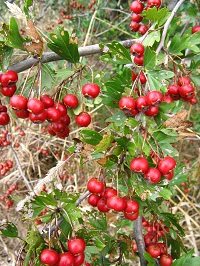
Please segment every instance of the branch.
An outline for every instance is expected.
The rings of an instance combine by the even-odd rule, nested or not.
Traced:
[[[156,54],[159,54],[164,45],[164,43],[167,33],[168,29],[173,18],[175,14],[179,8],[183,3],[186,0],[180,0],[175,6],[170,16],[167,20],[164,26],[163,32],[160,43],[156,51]]]
[[[37,63],[38,61],[39,63],[39,59],[31,58],[29,58],[8,67],[10,68],[7,69],[11,69],[17,72],[18,73],[26,70],[30,68],[32,65]],[[91,45],[83,47],[79,47],[78,51],[79,51],[80,56],[84,56],[96,54],[105,52],[103,51],[102,51],[98,44],[94,44],[96,45]],[[60,56],[53,52],[45,52],[41,60],[41,63],[46,63],[54,61],[62,60],[62,58]],[[140,40],[138,39],[128,39],[130,40],[121,41],[120,43],[126,48],[130,48],[130,46],[135,42]]]
[[[140,265],[142,266],[146,266],[147,264],[147,262],[145,258],[144,259],[145,246],[143,235],[142,228],[142,218],[143,217],[139,216],[138,217],[134,222],[134,227],[133,238],[135,239],[138,249],[139,256],[140,260]]]
[[[91,194],[89,193],[91,192],[87,191],[82,195],[80,196],[76,202],[76,207],[78,207],[82,201],[86,198],[87,198],[87,196]]]

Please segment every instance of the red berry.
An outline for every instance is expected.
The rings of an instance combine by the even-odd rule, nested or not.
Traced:
[[[84,261],[85,257],[84,253],[80,253],[79,255],[74,256],[74,264],[72,265],[77,266],[82,265]]]
[[[56,136],[60,138],[64,138],[68,136],[70,131],[69,130],[68,126],[66,126],[64,131],[59,133],[56,133]]]
[[[38,124],[42,123],[46,120],[47,116],[45,109],[43,112],[39,114],[29,113],[29,118],[33,123]]]
[[[136,65],[142,66],[144,62],[144,56],[142,55],[137,57],[135,56],[133,60]]]
[[[200,31],[200,26],[199,25],[195,25],[197,26],[192,27],[192,34],[193,34]]]
[[[102,193],[104,193],[104,197],[107,198],[115,196],[117,196],[117,190],[109,187],[107,187],[105,191]]]
[[[133,221],[137,219],[139,215],[139,212],[132,213],[128,213],[124,211],[124,217],[129,220]]]
[[[173,260],[171,256],[172,255],[166,254],[162,254],[160,257],[159,261],[161,266],[171,266],[173,262]]]
[[[43,103],[45,107],[45,108],[49,108],[54,106],[54,100],[51,98],[52,97],[46,94],[44,95],[42,95],[41,100]]]
[[[2,86],[1,91],[4,96],[8,97],[12,97],[16,91],[17,87],[16,88],[16,84],[14,84],[10,86]]]
[[[132,21],[139,23],[142,21],[143,17],[135,13],[132,13],[131,20],[132,18]]]
[[[158,9],[161,5],[161,0],[148,0],[147,3],[148,6],[151,7],[156,6]]]
[[[139,79],[141,83],[141,84],[145,84],[147,80],[144,74],[140,73],[139,75]]]
[[[148,163],[147,159],[143,158],[144,157],[141,157],[133,159],[130,163],[130,168],[132,172],[134,172],[144,174],[148,169]]]
[[[119,212],[124,210],[126,206],[126,201],[122,198],[118,196],[115,196],[107,198],[107,206],[110,208],[116,210],[114,211],[119,211]]]
[[[6,72],[1,74],[0,77],[0,82],[2,85],[3,86],[10,86],[14,84],[18,81],[18,76],[16,72],[12,70],[7,70]]]
[[[118,105],[121,110],[127,111],[131,111],[135,109],[135,100],[130,96],[125,96],[121,98]]]
[[[100,87],[96,84],[92,83],[87,83],[89,84],[85,84],[82,88],[82,93],[84,96],[85,97],[88,99],[93,99],[97,97],[99,95],[100,91]]]
[[[10,99],[10,104],[13,109],[18,110],[23,110],[27,109],[27,102],[28,102],[27,98],[21,95],[13,95]]]
[[[130,51],[134,56],[137,55],[135,56],[140,56],[144,54],[144,50],[145,50],[144,46],[140,43],[135,43],[130,47]]]
[[[70,108],[76,108],[78,105],[78,97],[77,99],[76,95],[72,94],[68,94],[64,96],[63,101],[66,106]]]
[[[147,97],[149,101],[152,106],[156,106],[160,105],[163,99],[162,93],[158,91],[150,91],[149,93],[148,91]]]
[[[149,100],[148,100],[147,96],[141,96],[137,98],[135,102],[136,106],[136,109],[139,111],[145,112],[145,111],[149,110],[150,106]]]
[[[148,27],[145,25],[140,25],[138,29],[138,32],[142,35],[143,35],[148,31]]]
[[[86,245],[84,239],[80,238],[71,238],[70,240],[69,238],[68,245],[68,250],[74,255],[79,254],[84,252]]]
[[[139,212],[139,208],[140,206],[138,202],[134,200],[126,200],[126,206],[124,210],[126,213],[134,213]]]
[[[29,117],[29,113],[28,110],[14,110],[15,115],[19,118],[23,118],[21,119],[28,118]]]
[[[174,169],[176,165],[176,161],[174,160],[175,159],[169,156],[167,156],[163,158],[158,164],[158,170],[162,173],[160,174],[165,175],[169,173]]]
[[[49,122],[58,122],[56,121],[60,120],[61,116],[60,111],[54,107],[49,107],[51,108],[46,109],[47,119]]]
[[[76,116],[75,120],[77,125],[78,125],[82,127],[87,127],[91,122],[91,117],[87,112],[84,112],[80,113],[80,114]]]
[[[97,207],[100,212],[108,212],[110,210],[108,206],[107,205],[107,199],[106,198],[103,198],[99,199],[99,200],[97,204]]]
[[[131,21],[130,23],[130,27],[131,31],[137,32],[140,26],[139,23],[135,22],[136,21]]]
[[[3,112],[1,112],[0,115],[0,125],[5,125],[9,124],[10,120],[10,118],[8,114],[9,113]]]
[[[185,76],[180,76],[182,77],[179,77],[178,81],[178,85],[181,86],[186,85],[191,83],[190,79],[189,78]]]
[[[159,108],[156,106],[150,106],[149,110],[148,110],[144,112],[146,116],[152,117],[157,115],[159,111]]]
[[[74,257],[70,252],[66,252],[64,253],[59,255],[59,260],[57,265],[53,265],[56,266],[70,266],[74,265]]]
[[[101,193],[104,189],[104,183],[99,180],[96,178],[92,178],[88,181],[87,185],[87,189],[92,193]]]
[[[150,169],[149,167],[147,171],[144,175],[144,177],[149,180],[153,183],[155,184],[159,182],[161,179],[161,174],[159,170],[157,168],[151,167]]]
[[[67,113],[67,109],[65,105],[61,103],[58,103],[58,102],[54,104],[54,106],[60,113],[61,117],[66,115]]]
[[[155,233],[147,233],[144,237],[144,241],[146,246],[150,245],[151,244],[156,244],[157,242],[157,238]]]
[[[99,195],[95,194],[91,194],[88,198],[88,203],[93,206],[96,207],[98,202],[101,197]]]
[[[179,88],[179,93],[181,96],[181,97],[185,98],[189,98],[194,96],[194,88],[191,84],[188,84],[184,85],[180,87]]]
[[[47,264],[51,266],[56,266],[54,265],[58,262],[59,258],[59,255],[55,250],[51,249],[46,249],[42,251],[40,255],[40,260],[43,264]]]
[[[142,13],[144,7],[142,3],[138,1],[133,1],[130,6],[130,10],[135,13],[138,14]]]
[[[33,112],[35,114],[39,114],[43,112],[44,110],[44,105],[42,101],[37,99],[38,98],[30,98],[32,99],[28,100],[27,104],[27,108],[29,112]]]
[[[146,250],[153,258],[156,258],[160,256],[161,252],[160,247],[156,244],[152,244],[148,245],[148,246]]]

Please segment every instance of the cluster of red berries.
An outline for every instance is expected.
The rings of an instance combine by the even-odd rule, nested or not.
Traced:
[[[8,130],[3,130],[1,134],[0,135],[0,146],[5,147],[11,144],[11,143],[7,138],[8,134]],[[1,109],[1,105],[0,107]]]
[[[142,224],[145,229],[146,227],[147,232],[148,233],[144,235],[144,240],[146,248],[146,251],[154,258],[159,258],[159,262],[161,266],[169,266],[172,264],[173,260],[171,256],[168,252],[166,244],[162,242],[159,240],[169,232],[169,228],[168,227],[163,225],[163,221],[161,219],[159,222],[157,221],[150,222],[143,218],[142,220]]]
[[[41,252],[40,256],[40,260],[43,264],[53,266],[77,266],[81,265],[86,262],[85,261],[85,257],[84,253],[86,245],[84,239],[80,238],[70,238],[67,245],[68,247],[68,251],[61,254],[59,254],[56,250],[52,249],[45,249]],[[84,264],[89,266],[91,264]]]
[[[7,210],[9,210],[12,206],[14,203],[14,202],[9,196],[5,197],[7,196],[0,196],[0,200],[4,202],[5,206],[4,208]]]
[[[134,57],[134,59],[133,60],[136,65],[141,66],[143,65],[144,61],[144,55],[145,47],[140,43],[135,43],[130,47],[130,51],[131,53]]]
[[[69,135],[69,130],[70,118],[67,113],[67,108],[76,108],[79,103],[78,98],[73,94],[69,94],[65,95],[63,99],[63,103],[59,102],[54,102],[54,99],[50,96],[46,94],[42,95],[40,99],[36,98],[32,98],[28,99],[22,95],[16,95],[13,90],[13,94],[5,95],[10,97],[10,104],[16,116],[23,119],[28,119],[34,123],[42,123],[46,120],[51,123],[48,126],[48,133],[54,136],[56,135],[57,137],[64,138]],[[94,99],[99,95],[100,91],[100,87],[96,84],[92,83],[87,83],[82,88],[82,95],[88,99]],[[17,79],[18,81],[17,73],[9,69],[6,73],[1,74],[0,79],[2,85],[10,86],[16,83]],[[77,124],[82,127],[86,127],[90,124],[91,120],[91,116],[86,112],[82,112],[78,115],[77,115],[75,120]],[[0,125],[5,125],[9,123],[10,119],[7,113],[7,108],[1,105],[2,112],[0,112]]]
[[[177,84],[173,84],[169,85],[167,93],[167,97],[168,96],[173,100],[171,101],[175,100],[174,101],[182,99],[184,101],[189,102],[192,104],[196,104],[198,101],[196,97],[195,96],[195,90],[191,83],[191,81],[188,77],[184,76],[180,76],[182,77],[179,77]]]
[[[8,172],[12,169],[13,165],[13,161],[12,160],[8,160],[4,162],[5,163],[0,164],[0,176],[5,176],[7,172]]]
[[[141,157],[140,157],[132,159],[130,163],[130,168],[132,172],[136,173],[143,174],[145,179],[149,182],[154,184],[158,183],[161,179],[162,175],[163,176],[167,179],[170,180],[173,178],[174,174],[173,170],[174,170],[176,166],[176,162],[173,157],[167,156],[158,161],[157,167],[149,167],[147,158]]]
[[[131,220],[136,220],[139,214],[139,204],[136,200],[132,199],[127,196],[123,197],[118,196],[118,192],[116,189],[109,187],[105,187],[104,183],[102,182],[97,178],[92,178],[87,182],[87,187],[88,191],[92,193],[88,198],[88,203],[94,207],[98,207],[96,208],[101,212],[108,212],[109,210],[113,210],[119,212],[123,212],[125,218]]]
[[[132,12],[131,18],[132,20],[130,24],[130,27],[131,31],[138,32],[142,35],[144,35],[147,31],[149,27],[139,22],[142,22],[143,18],[141,15],[142,11],[146,9],[146,10],[155,6],[157,8],[159,8],[161,5],[161,0],[147,0],[147,4],[145,7],[144,4],[141,2],[143,1],[135,0],[137,1],[133,1],[130,6],[130,9]]]

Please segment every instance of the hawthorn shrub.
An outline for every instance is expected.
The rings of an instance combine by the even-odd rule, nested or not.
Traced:
[[[17,5],[7,3],[7,8],[13,13],[8,23],[3,24],[1,32],[0,117],[1,135],[0,144],[3,155],[0,164],[1,184],[5,184],[1,197],[1,205],[9,212],[16,209],[24,223],[25,238],[14,222],[3,220],[0,225],[0,232],[3,237],[18,238],[21,246],[15,260],[15,265],[50,265],[54,266],[87,265],[136,265],[140,260],[140,265],[175,265],[200,265],[200,260],[195,251],[184,246],[183,241],[185,234],[184,227],[180,225],[182,217],[180,213],[173,213],[172,204],[177,204],[175,196],[179,193],[186,198],[190,190],[190,182],[196,184],[195,180],[188,179],[189,175],[198,176],[199,160],[194,157],[193,168],[186,169],[187,161],[183,161],[182,154],[184,144],[192,152],[191,148],[186,143],[189,138],[191,144],[199,141],[199,117],[193,110],[197,110],[199,91],[200,34],[198,3],[183,0],[170,2],[168,8],[162,1],[154,0],[142,1],[136,0],[129,3],[124,2],[119,7],[116,2],[108,4],[97,1],[68,1],[60,11],[57,21],[58,27],[50,24],[41,31],[33,10],[37,10],[32,1],[25,1],[21,10]],[[95,33],[98,44],[87,46],[91,32]],[[113,28],[119,30],[120,34],[113,33],[108,17],[114,11]],[[28,158],[32,161],[28,166],[19,162]],[[16,58],[16,53],[27,56],[24,60]],[[198,227],[198,223],[189,216],[194,225]],[[37,176],[35,181],[31,182],[31,175]],[[98,54],[88,59],[84,56]],[[126,20],[121,19],[123,14],[127,16]],[[15,168],[18,175],[12,174]],[[116,24],[117,15],[120,23]]]

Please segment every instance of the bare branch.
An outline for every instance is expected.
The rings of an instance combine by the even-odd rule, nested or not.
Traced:
[[[87,198],[87,196],[91,194],[89,193],[91,192],[87,191],[82,195],[80,196],[76,202],[76,207],[78,207],[82,201],[86,198]]]
[[[39,63],[39,60],[34,58],[29,58],[8,67],[11,69],[17,72],[18,73],[26,70],[30,68],[33,64],[37,63],[37,60]],[[96,54],[101,53],[103,53],[100,48],[98,44],[94,44],[96,45],[91,45],[83,47],[79,47],[79,52],[80,56],[84,56]],[[56,61],[63,59],[60,56],[53,52],[46,52],[45,54],[44,52],[42,59],[41,58],[41,63],[45,63],[49,62]],[[135,41],[139,41],[139,39],[132,39],[128,40],[122,41],[120,42],[124,47],[129,48]]]

